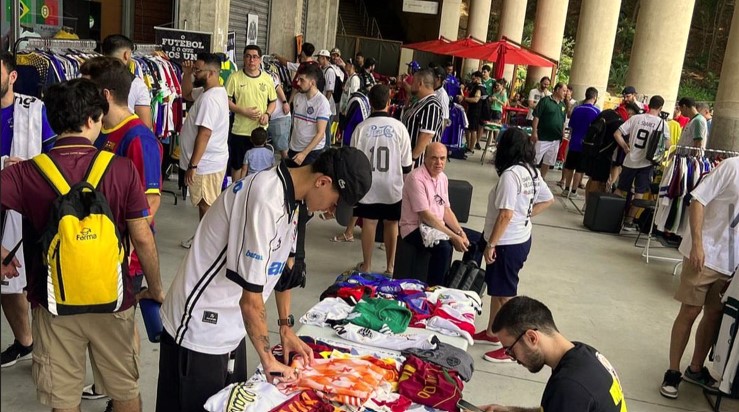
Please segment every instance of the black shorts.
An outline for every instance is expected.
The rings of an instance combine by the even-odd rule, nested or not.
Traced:
[[[192,351],[176,344],[172,336],[165,331],[161,335],[156,412],[186,412],[203,411],[203,405],[210,397],[231,383],[244,381],[248,378],[246,370],[246,361],[245,340],[242,340],[234,353],[234,366],[232,375],[228,373],[229,354],[219,355],[213,355]]]
[[[583,160],[586,165],[585,170],[586,175],[590,177],[594,181],[603,182],[607,182],[610,176],[611,166],[611,159],[606,157],[595,157],[591,158],[584,158]]]
[[[496,121],[500,121],[502,118],[502,112],[500,111],[492,110],[491,113],[491,120]]]
[[[250,140],[250,136],[237,135],[230,132],[228,141],[229,159],[228,163],[230,168],[233,170],[238,170],[242,168],[246,152],[254,147]]]
[[[480,111],[480,120],[481,122],[488,121],[492,120],[492,111],[488,100],[480,100],[478,104],[482,104]]]
[[[468,121],[468,126],[467,130],[471,130],[472,131],[477,132],[479,127],[481,126],[479,113],[468,113],[467,117]]]
[[[623,166],[618,183],[617,188],[623,192],[630,192],[633,184],[634,189],[634,193],[640,194],[649,193],[654,166],[649,166],[641,168],[631,168]]]
[[[531,247],[531,237],[525,242],[520,244],[510,245],[499,245],[495,247],[496,259],[492,264],[486,265],[486,276],[487,292],[489,296],[509,297],[517,296],[517,286],[519,282],[519,273],[528,257]]]
[[[584,161],[582,152],[568,151],[566,159],[564,164],[564,168],[570,170],[574,170],[578,173],[585,173]]]
[[[374,220],[398,221],[400,219],[401,211],[401,201],[393,204],[382,204],[378,203],[374,204],[368,204],[358,203],[354,209],[353,216]]]

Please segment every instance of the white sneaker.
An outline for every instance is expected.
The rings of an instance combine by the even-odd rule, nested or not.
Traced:
[[[567,189],[563,189],[560,195],[561,197],[565,197],[565,198],[569,197],[570,191],[568,188]]]
[[[577,192],[570,192],[569,196],[568,197],[573,200],[578,200],[582,199],[582,195],[581,197]]]
[[[181,242],[181,247],[188,249],[190,249],[192,245],[194,237],[194,236],[190,238]]]

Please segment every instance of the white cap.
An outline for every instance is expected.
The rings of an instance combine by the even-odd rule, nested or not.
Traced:
[[[325,49],[323,49],[319,51],[317,55],[318,56],[330,57],[331,56],[329,51]]]

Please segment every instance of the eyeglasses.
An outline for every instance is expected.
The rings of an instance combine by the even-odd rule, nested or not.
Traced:
[[[260,56],[255,54],[245,54],[244,57],[251,60],[258,59],[260,58]]]
[[[523,331],[510,346],[506,347],[504,347],[504,353],[515,360],[516,356],[514,355],[513,350],[514,347],[522,338],[529,330],[537,331],[539,329],[528,329],[524,331]]]
[[[440,206],[443,206],[445,203],[444,199],[439,195],[437,194],[435,194],[434,197],[435,202]]]

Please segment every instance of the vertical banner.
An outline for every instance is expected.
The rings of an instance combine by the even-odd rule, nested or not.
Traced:
[[[246,45],[256,45],[258,40],[258,15],[249,13],[247,20],[247,28]]]
[[[198,53],[211,52],[211,33],[174,29],[170,28],[154,27],[155,31],[155,40],[156,44],[161,45],[163,51],[167,54],[169,58],[179,62],[187,60],[196,60]]]
[[[236,32],[232,31],[227,33],[227,41],[226,48],[225,52],[229,59],[230,60],[235,62],[236,37]]]

